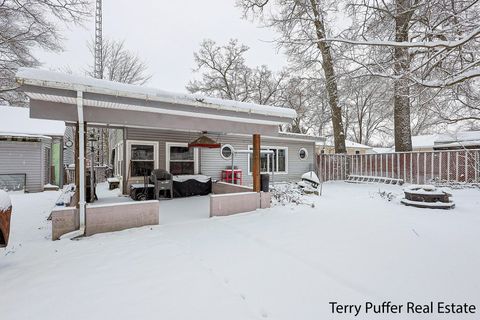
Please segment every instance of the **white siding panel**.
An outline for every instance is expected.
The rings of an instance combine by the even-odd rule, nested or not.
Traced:
[[[26,173],[26,192],[38,192],[43,191],[43,165],[42,142],[28,142],[6,141],[0,141],[0,174],[5,174]]]

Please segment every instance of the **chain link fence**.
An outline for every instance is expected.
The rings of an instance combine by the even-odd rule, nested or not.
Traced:
[[[401,179],[406,183],[418,184],[441,183],[478,183],[480,171],[480,150],[476,149],[466,150],[457,150],[422,152],[406,152],[379,154],[337,155],[319,155],[317,158],[317,173],[322,181],[339,180],[346,180],[349,175],[354,175],[370,177],[382,177],[396,179]]]

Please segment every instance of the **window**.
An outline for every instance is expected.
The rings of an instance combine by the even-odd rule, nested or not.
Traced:
[[[222,158],[226,160],[231,159],[233,151],[233,147],[231,145],[227,144],[222,146],[220,151]]]
[[[188,148],[188,145],[183,143],[166,143],[167,151],[166,155],[167,157],[167,169],[171,174],[176,175],[183,175],[196,174],[197,170],[197,161],[196,163],[197,156],[196,152],[194,148]]]
[[[129,173],[126,173],[131,177],[142,177],[146,175],[150,175],[152,170],[158,167],[158,142],[136,141],[127,141],[128,150],[128,154],[127,158],[129,161]]]
[[[272,172],[272,170],[276,173],[287,173],[288,161],[288,148],[284,147],[262,147],[262,150],[269,150],[273,151],[273,154],[261,153],[260,156],[261,173],[267,173]],[[250,174],[252,172],[253,164],[253,160],[252,154],[248,155],[249,160],[248,165],[249,163],[248,170]],[[253,150],[252,146],[249,146],[249,150]]]
[[[308,157],[308,152],[306,148],[302,148],[299,150],[299,154],[298,154],[300,159],[302,160],[306,160]]]
[[[361,151],[357,150],[356,149],[355,154],[360,154],[360,152]]]

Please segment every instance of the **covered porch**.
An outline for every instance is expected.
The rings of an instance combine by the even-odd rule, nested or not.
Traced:
[[[89,223],[94,217],[96,212],[102,212],[101,223],[107,223],[121,216],[118,211],[125,211],[124,218],[134,221],[133,226],[140,224],[157,224],[159,220],[155,212],[169,210],[167,202],[150,201],[138,202],[106,200],[87,205],[86,192],[86,174],[88,170],[86,163],[87,138],[86,133],[89,127],[115,129],[123,131],[144,129],[159,130],[171,130],[171,132],[190,132],[193,136],[200,133],[235,134],[250,136],[252,164],[251,174],[253,185],[251,189],[232,189],[222,185],[216,188],[219,193],[209,196],[210,216],[236,213],[231,208],[237,206],[239,210],[250,211],[251,207],[241,204],[247,200],[257,208],[266,207],[268,197],[260,194],[260,178],[261,136],[279,137],[279,125],[291,122],[296,116],[295,110],[182,94],[178,94],[137,86],[28,68],[17,71],[17,81],[30,99],[30,118],[60,120],[76,127],[75,152],[76,195],[73,206],[64,210],[69,212],[69,229],[78,229],[83,234],[93,234],[89,229]],[[129,181],[127,175],[122,175],[123,194],[128,192]],[[124,173],[131,169],[130,163],[123,162]],[[122,148],[122,158],[127,160],[127,148]],[[127,146],[126,135],[122,134],[122,145]],[[117,228],[126,228],[120,224]],[[144,222],[138,221],[146,217]],[[62,219],[66,218],[63,211]]]

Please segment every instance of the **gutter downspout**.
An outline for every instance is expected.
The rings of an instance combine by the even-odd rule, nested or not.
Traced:
[[[86,219],[86,212],[85,189],[85,139],[83,104],[83,91],[77,91],[77,108],[79,128],[79,189],[79,202],[80,230],[84,230]]]

